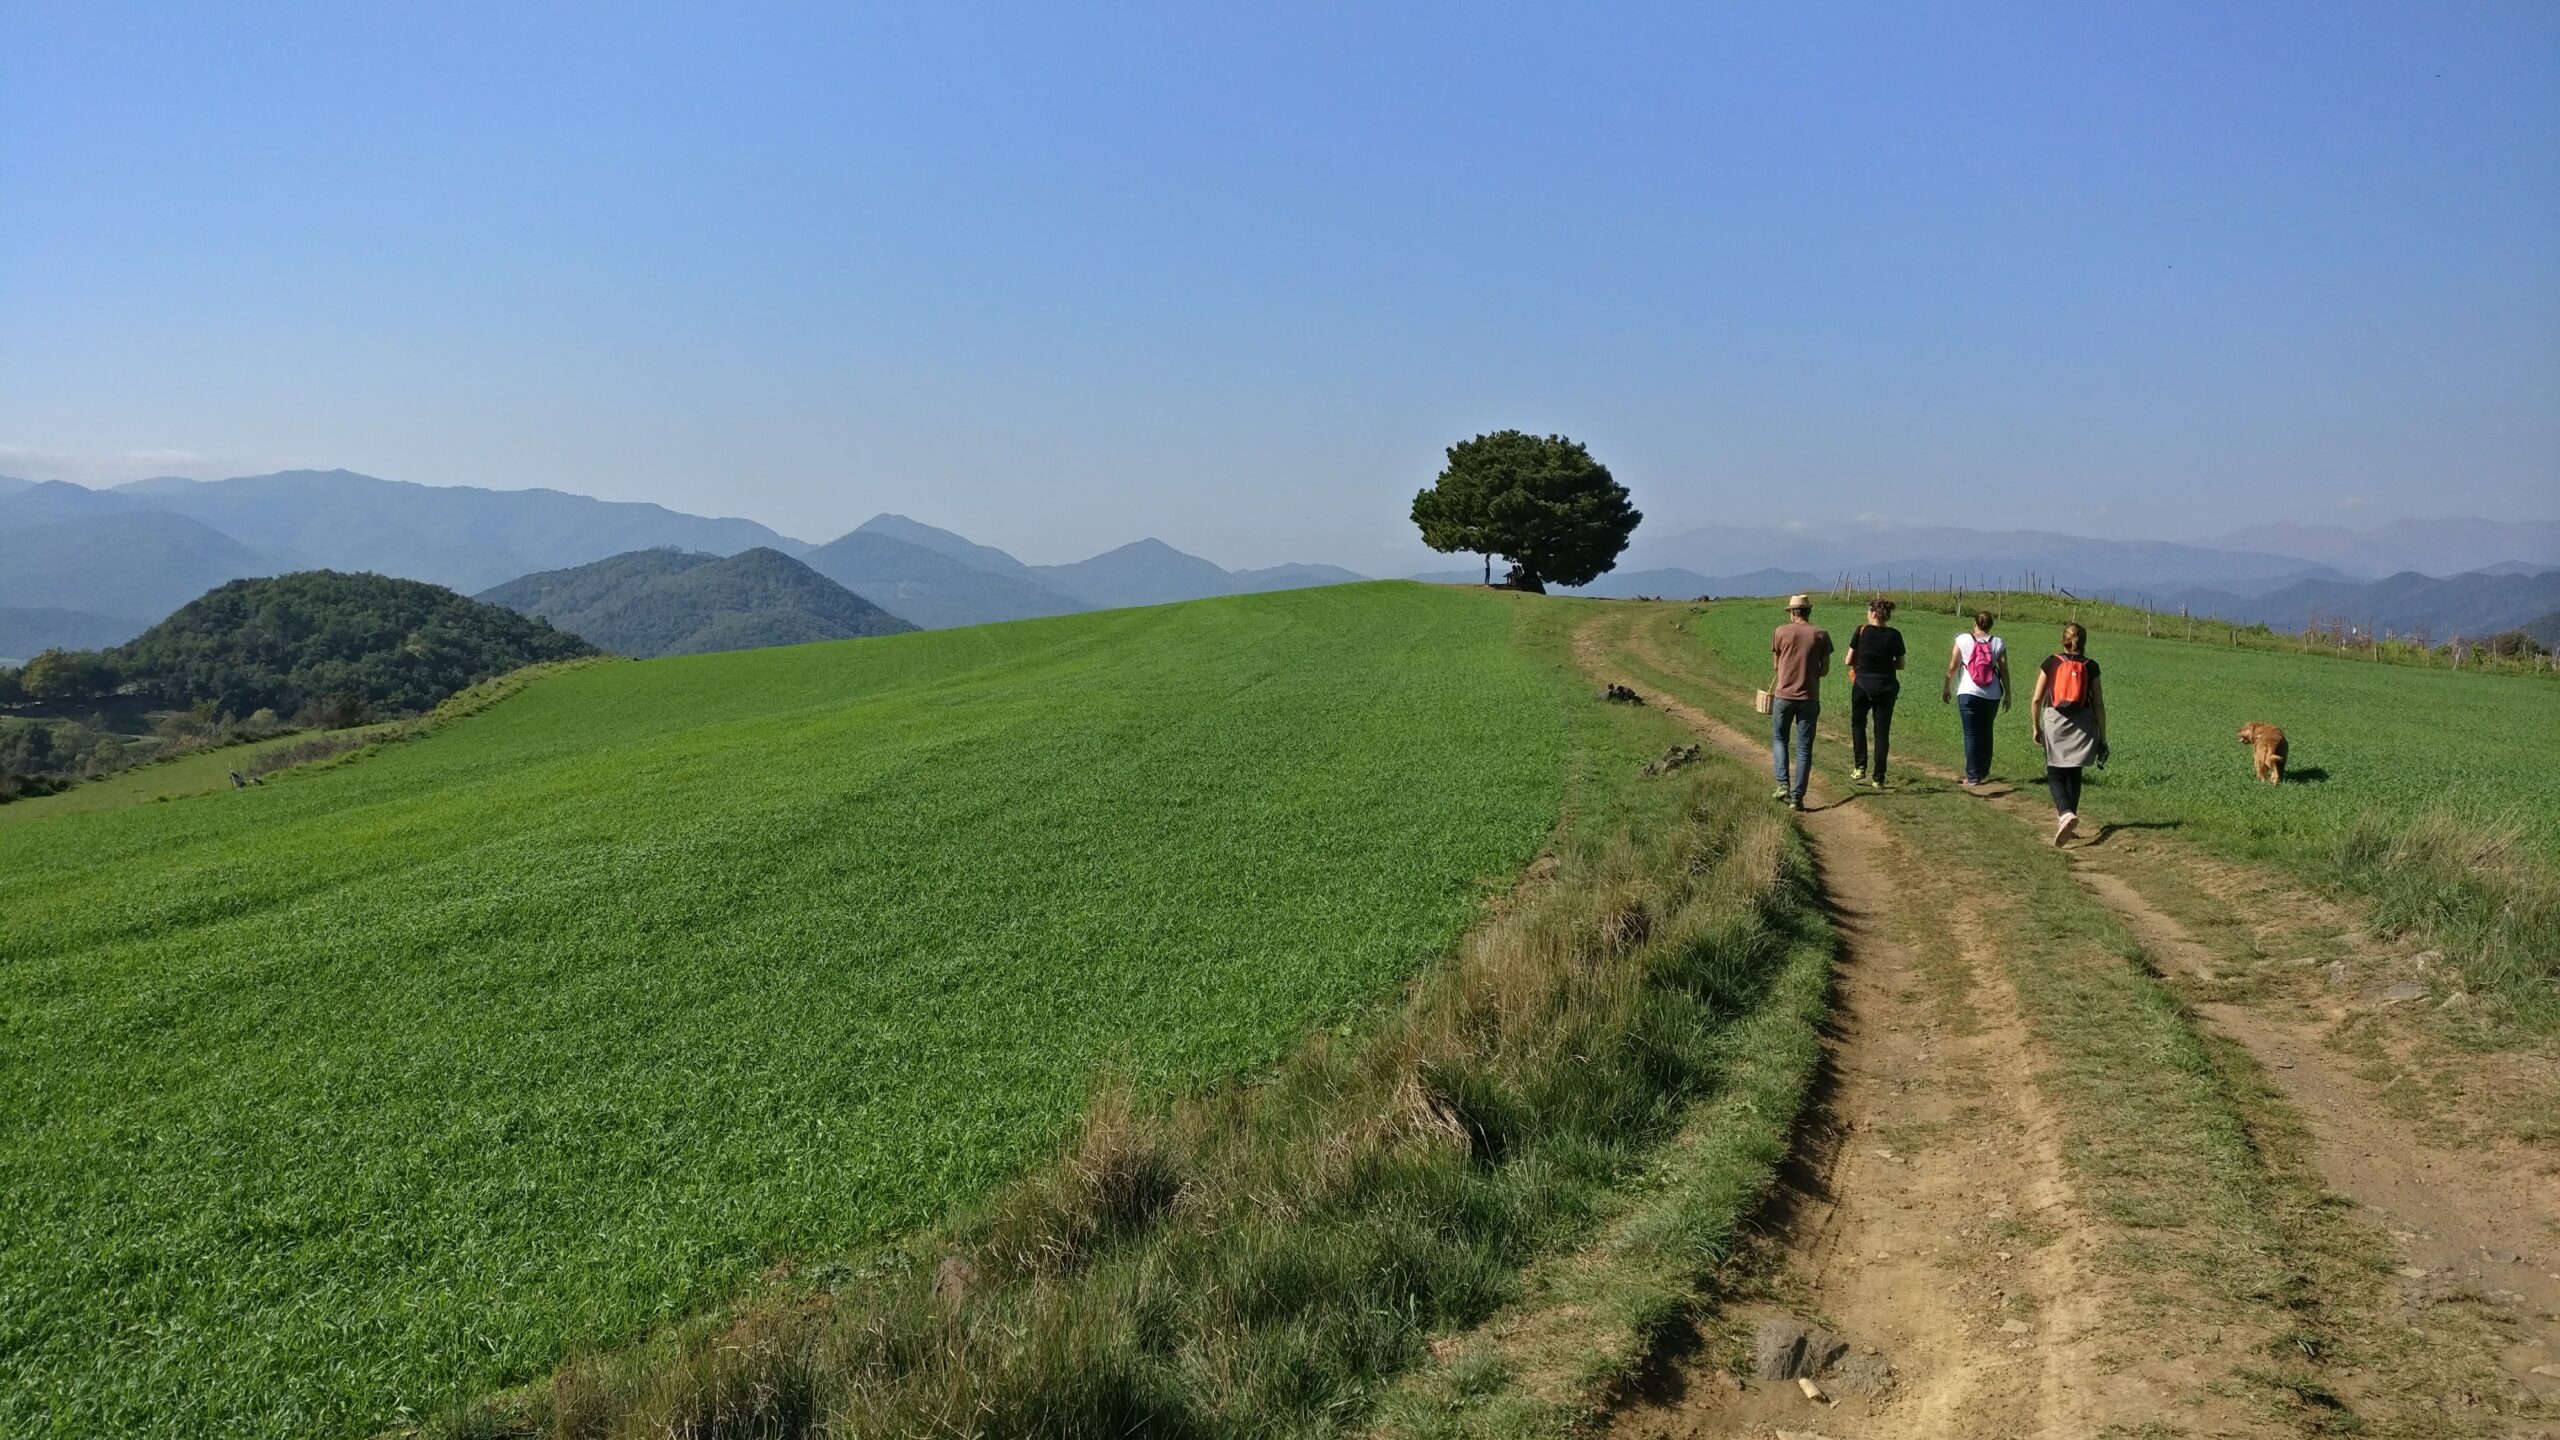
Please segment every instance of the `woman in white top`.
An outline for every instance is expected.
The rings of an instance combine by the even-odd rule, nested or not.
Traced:
[[[1991,634],[1995,619],[1991,611],[1975,611],[1971,631],[1955,637],[1942,688],[1942,703],[1952,698],[1958,707],[1964,758],[1962,785],[1972,788],[1988,780],[1993,751],[1993,728],[1997,715],[2010,707],[2005,641]]]

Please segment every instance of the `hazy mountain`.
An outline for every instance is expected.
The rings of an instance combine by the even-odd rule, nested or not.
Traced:
[[[0,497],[4,497],[33,486],[36,482],[9,476],[0,476]]]
[[[2516,563],[2533,571],[2560,566],[2560,522],[2504,522],[2472,519],[2397,520],[2363,531],[2339,525],[2279,523],[2245,528],[2203,542],[2220,548],[2261,551],[2300,557],[2325,564],[2360,579],[2414,572],[2438,576],[2497,570]]]
[[[854,534],[882,536],[919,547],[985,572],[1030,582],[1066,599],[1074,609],[1156,603],[1218,594],[1258,592],[1358,582],[1369,578],[1335,565],[1292,563],[1230,572],[1150,538],[1074,565],[1028,567],[1007,552],[970,541],[961,535],[894,514],[881,514],[862,524]]]
[[[55,609],[137,620],[147,625],[227,580],[276,573],[274,560],[195,520],[152,510],[31,525],[0,523],[0,605],[23,609]]]
[[[30,608],[0,607],[0,664],[18,664],[48,649],[97,649],[120,644],[147,629],[146,621],[47,607]]]
[[[112,492],[93,490],[60,480],[37,483],[21,483],[17,488],[0,493],[0,525],[18,526],[47,524],[129,512],[146,507],[142,501]]]
[[[2519,627],[2532,637],[2547,647],[2560,649],[2560,610],[2555,610],[2549,614]]]
[[[542,619],[606,650],[642,657],[764,647],[904,632],[916,628],[791,557],[761,546],[727,557],[663,549],[632,552],[577,567],[528,575],[482,593],[479,600]]]
[[[854,533],[882,535],[944,556],[976,569],[1025,580],[1033,580],[1031,568],[1003,550],[974,542],[954,532],[928,525],[898,514],[882,513],[863,523]]]
[[[1681,567],[1664,567],[1644,570],[1616,570],[1571,593],[1608,598],[1685,598],[1722,593],[1709,577]]]
[[[1084,601],[1023,574],[1015,575],[979,567],[942,550],[907,542],[868,524],[802,557],[812,569],[922,628],[934,629],[1074,613],[1094,607]],[[912,528],[967,545],[960,537],[907,522]]]
[[[1032,567],[1037,578],[1098,608],[1118,608],[1158,604],[1237,593],[1236,578],[1212,562],[1175,549],[1158,539],[1146,538],[1073,564]]]
[[[1843,578],[1862,588],[1942,588],[1949,585],[2012,586],[2029,574],[2084,594],[2111,590],[2161,592],[2210,584],[2239,594],[2337,573],[2300,557],[2160,542],[2098,539],[2037,531],[1993,532],[1951,527],[1862,527],[1853,525],[1818,531],[1711,526],[1656,538],[1639,537],[1619,563],[1622,570],[1681,569],[1712,577],[1777,571],[1816,576],[1824,589]]]
[[[1285,563],[1277,566],[1229,571],[1231,585],[1238,593],[1255,593],[1363,582],[1369,578],[1340,567],[1321,564]]]
[[[535,571],[572,566],[634,550],[666,545],[724,555],[763,545],[793,555],[809,547],[748,520],[691,516],[650,504],[604,501],[547,489],[512,491],[419,485],[334,470],[285,472],[208,482],[169,478],[134,482],[111,493],[144,501],[150,509],[187,515],[246,544],[340,570],[369,570],[477,590]]]
[[[2423,629],[2440,641],[2459,634],[2474,637],[2529,625],[2560,606],[2560,567],[2530,574],[2472,573],[2439,578],[2408,571],[2372,582],[2309,580],[2249,598],[2208,590],[2193,590],[2172,598],[2171,609],[2182,604],[2196,615],[2245,623],[2263,623],[2280,632],[2297,632],[2312,622],[2335,622],[2402,635]]]

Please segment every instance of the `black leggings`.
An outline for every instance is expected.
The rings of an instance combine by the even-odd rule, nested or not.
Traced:
[[[2079,807],[2083,776],[2083,767],[2060,767],[2048,765],[2046,771],[2046,781],[2057,814],[2076,814]]]
[[[1868,727],[1871,715],[1874,729],[1873,767],[1869,777],[1879,781],[1885,777],[1892,719],[1899,688],[1872,692],[1865,685],[1853,684],[1851,688],[1850,722],[1854,765],[1861,770],[1867,769],[1869,756]]]

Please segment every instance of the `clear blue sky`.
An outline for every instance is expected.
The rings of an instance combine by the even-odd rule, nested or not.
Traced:
[[[816,540],[891,508],[1051,561],[1151,532],[1232,565],[1321,558],[1384,574],[1426,564],[1404,512],[1452,439],[1509,425],[1586,439],[1660,522],[1849,523],[1858,515],[2183,538],[2270,519],[2560,515],[2560,4],[1372,5],[1025,7],[556,4],[0,4],[0,472],[92,479],[330,464],[424,482],[548,486],[756,518]]]

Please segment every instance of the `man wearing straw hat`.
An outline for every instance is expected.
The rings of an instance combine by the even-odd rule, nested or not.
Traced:
[[[1775,674],[1770,688],[1773,768],[1778,788],[1775,797],[1801,812],[1811,770],[1815,724],[1820,711],[1819,684],[1827,673],[1834,647],[1830,635],[1810,624],[1810,596],[1799,593],[1787,599],[1788,622],[1775,628],[1771,647]],[[1793,742],[1792,774],[1789,755],[1791,733]]]

